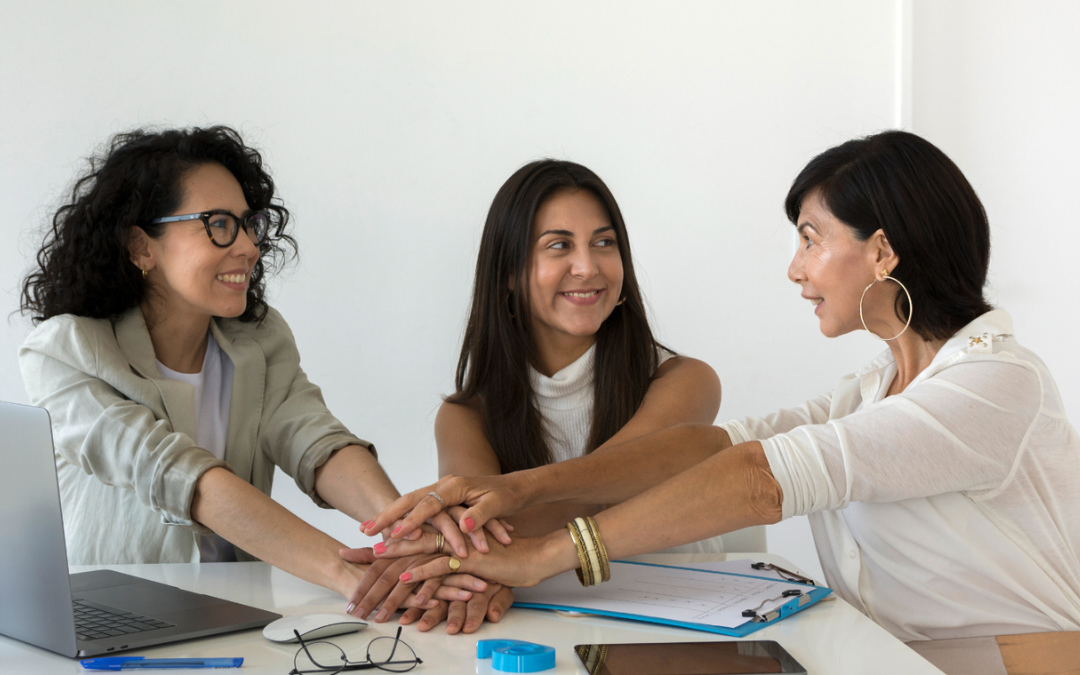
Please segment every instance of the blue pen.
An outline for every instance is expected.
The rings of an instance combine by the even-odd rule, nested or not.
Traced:
[[[150,659],[140,656],[118,656],[82,660],[81,664],[84,669],[97,670],[158,669],[230,668],[242,666],[244,658],[178,658]]]

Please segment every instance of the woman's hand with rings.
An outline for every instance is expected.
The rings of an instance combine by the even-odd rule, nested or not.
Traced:
[[[421,554],[452,554],[456,555],[456,551],[450,551],[446,546],[446,537],[440,532],[430,530],[427,526],[420,530],[416,530],[406,538],[398,539],[388,539],[375,545],[371,550],[371,559],[388,559]],[[486,554],[489,550],[489,545],[481,530],[470,534],[469,538],[474,550]],[[499,543],[505,545],[510,544],[510,538],[504,528],[509,526],[496,519],[485,524],[492,527],[492,532],[499,532]],[[354,558],[348,560],[367,560],[358,555]],[[463,507],[450,507],[455,510]]]
[[[401,539],[413,532],[423,523],[444,511],[443,504],[451,507],[462,505],[468,506],[456,516],[459,532],[474,533],[494,518],[512,515],[528,504],[517,473],[499,476],[483,476],[469,477],[447,476],[435,484],[412,492],[398,499],[374,519],[364,524],[363,531],[369,536],[381,531],[396,521],[402,521],[390,534],[391,539]],[[451,541],[451,534],[437,525],[440,531]],[[454,551],[462,558],[466,557],[455,546]],[[489,529],[498,540],[502,538],[496,533]]]
[[[430,526],[444,535],[444,545],[448,544],[455,554],[462,557],[467,557],[468,551],[463,533],[450,515],[441,510],[425,520]],[[417,540],[421,535],[419,528],[412,528],[407,531],[403,530],[406,524],[403,520],[392,521],[385,527],[376,526],[376,518],[361,524],[361,532],[368,536],[375,536],[382,534],[385,542],[392,538],[398,539]]]
[[[466,574],[458,574],[428,579],[419,586],[413,583],[401,581],[402,573],[413,567],[436,558],[431,554],[375,561],[363,575],[349,598],[348,612],[365,619],[378,606],[379,610],[374,619],[377,623],[385,621],[402,605],[427,610],[436,608],[438,601],[468,601],[477,593],[487,591],[488,583]],[[348,562],[365,562],[371,560],[371,549],[342,549],[339,554]]]
[[[491,542],[489,553],[482,553],[474,549],[466,560],[452,556],[425,557],[427,561],[419,565],[413,566],[398,578],[404,583],[417,583],[454,574],[467,573],[485,579],[489,584],[496,583],[513,587],[525,587],[532,586],[562,570],[557,568],[558,562],[547,550],[550,545],[562,543],[571,556],[577,557],[567,532],[563,530],[538,538],[518,537],[512,546],[504,546],[497,542]],[[414,546],[417,542],[395,541],[387,543],[388,550],[393,547],[399,549]],[[565,538],[566,542],[560,542],[559,538]]]
[[[460,530],[455,521],[466,510],[462,506],[453,506],[427,521],[428,525],[423,526],[425,530],[429,527],[435,528],[442,538],[436,541],[436,547],[432,552],[440,553],[451,552],[461,557],[467,557],[468,551]],[[485,523],[483,527],[467,534],[474,548],[482,552],[488,552],[487,540],[484,530],[488,531],[499,541],[504,544],[509,544],[511,540],[509,534],[514,528],[508,523],[499,519],[495,519]],[[414,530],[402,539],[416,541],[421,535],[421,530]],[[384,537],[384,542],[390,540]]]

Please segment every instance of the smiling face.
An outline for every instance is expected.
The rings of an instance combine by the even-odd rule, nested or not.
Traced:
[[[211,317],[238,317],[246,310],[250,272],[259,256],[259,250],[248,236],[242,231],[231,246],[223,248],[215,246],[208,236],[202,219],[169,223],[159,238],[154,239],[137,230],[133,240],[133,263],[148,272],[149,295],[155,313],[171,320],[205,322]],[[223,209],[243,217],[251,211],[237,180],[225,167],[213,163],[198,166],[187,172],[182,179],[183,203],[171,215],[188,214]]]
[[[865,242],[853,237],[853,230],[832,214],[822,201],[818,190],[812,190],[803,200],[797,224],[800,237],[800,245],[789,267],[788,277],[802,287],[802,297],[810,300],[819,319],[820,329],[826,337],[836,337],[863,327],[859,312],[859,305],[864,289],[876,279],[882,268],[894,269],[896,260],[883,256],[881,230]],[[864,312],[868,325],[872,330],[889,316],[890,298],[895,297],[895,289],[885,288],[886,284],[876,284],[864,301]]]
[[[560,191],[542,203],[536,214],[527,273],[532,332],[542,359],[548,363],[566,360],[544,355],[562,354],[572,359],[585,352],[595,340],[595,334],[616,306],[622,290],[623,270],[616,233],[601,202],[587,190]]]

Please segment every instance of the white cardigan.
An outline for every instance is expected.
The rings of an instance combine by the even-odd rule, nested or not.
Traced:
[[[783,492],[783,517],[808,514],[827,581],[836,592],[903,641],[1080,629],[1080,438],[1067,419],[1054,381],[1039,358],[1012,339],[1012,321],[1004,311],[996,310],[979,317],[947,342],[929,365],[902,393],[884,398],[897,370],[889,351],[858,372],[842,379],[834,391],[793,410],[725,425],[733,443],[761,440],[771,469]]]

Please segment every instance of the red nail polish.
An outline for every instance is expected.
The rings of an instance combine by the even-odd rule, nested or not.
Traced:
[[[398,527],[393,530],[392,534],[395,534],[399,532],[402,528],[403,527],[399,525]]]
[[[466,518],[464,522],[468,531],[470,532],[474,529],[475,525],[475,521],[471,518]]]
[[[362,522],[362,526],[364,529],[368,529],[374,524],[374,520],[370,520],[363,523]]]
[[[400,575],[399,580],[403,582],[407,582],[411,580],[412,578],[412,574],[408,572],[407,572]]]
[[[385,544],[380,542],[373,547],[374,553],[381,554],[386,552],[387,548]]]

